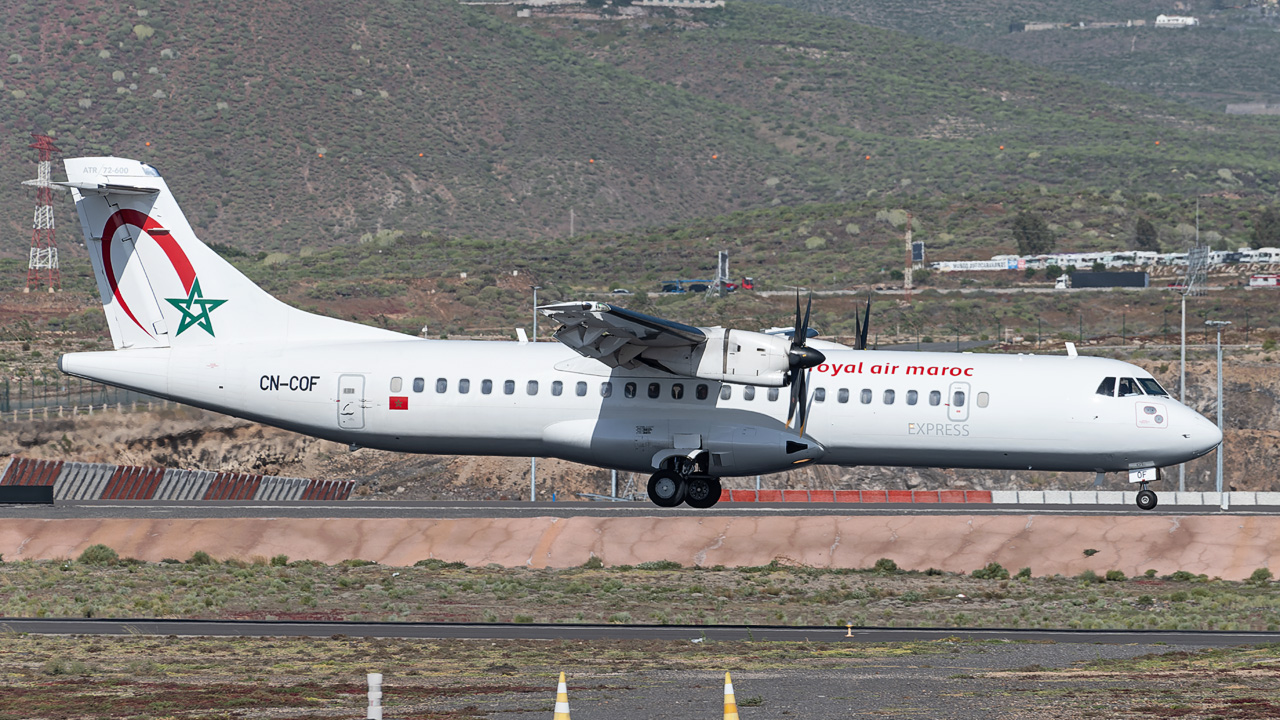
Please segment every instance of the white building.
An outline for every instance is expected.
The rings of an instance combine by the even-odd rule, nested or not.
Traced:
[[[1195,26],[1200,24],[1198,18],[1190,16],[1182,16],[1158,15],[1155,22],[1155,27],[1171,28],[1175,28]]]

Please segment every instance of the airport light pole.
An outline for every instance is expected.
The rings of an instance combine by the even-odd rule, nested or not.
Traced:
[[[1223,394],[1222,371],[1223,358],[1222,353],[1222,333],[1225,327],[1232,323],[1228,321],[1217,321],[1211,320],[1205,322],[1206,326],[1215,328],[1217,332],[1217,423],[1219,431],[1223,432]],[[1220,496],[1223,490],[1223,448],[1225,440],[1217,447],[1216,482],[1216,489]]]
[[[532,342],[537,342],[538,309],[537,293],[541,286],[532,285],[533,299],[533,311]],[[531,461],[530,486],[530,502],[536,502],[536,456],[532,456]]]

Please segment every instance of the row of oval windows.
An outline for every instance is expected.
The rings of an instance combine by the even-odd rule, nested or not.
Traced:
[[[694,397],[698,400],[706,400],[709,396],[709,385],[700,382],[694,389]],[[648,398],[656,399],[662,394],[661,383],[651,381],[646,389]],[[683,383],[673,383],[670,387],[671,399],[684,399],[685,389]],[[955,390],[951,405],[962,408],[967,400],[965,391]],[[623,387],[624,397],[631,398],[637,397],[638,385],[634,382],[627,382]],[[935,406],[941,405],[942,393],[936,389],[927,393],[928,405]],[[889,405],[896,403],[896,390],[888,389],[882,392],[882,404]],[[612,397],[614,383],[605,381],[600,384],[599,392],[601,397]],[[462,395],[471,391],[471,380],[463,378],[457,381],[457,391]],[[871,404],[873,400],[873,390],[863,388],[859,394],[860,404]],[[742,386],[742,398],[750,402],[755,399],[756,386]],[[526,384],[526,395],[538,395],[540,385],[538,380],[529,380]],[[587,396],[589,383],[580,381],[575,383],[574,392],[579,397]],[[733,395],[733,385],[723,384],[719,394],[721,400],[731,400]],[[905,394],[906,405],[916,405],[920,399],[917,390],[908,390]],[[435,383],[436,393],[447,393],[449,386],[448,378],[438,378]],[[551,395],[560,397],[564,391],[564,382],[556,380],[551,383]],[[849,403],[850,391],[844,387],[836,391],[837,403]],[[513,380],[505,380],[502,385],[503,394],[510,395],[515,393],[517,383]],[[412,379],[412,388],[415,393],[425,392],[425,379],[420,377]],[[392,377],[389,390],[394,393],[401,392],[403,385],[402,377]],[[492,380],[485,379],[480,382],[480,392],[487,395],[493,392],[494,384]],[[777,401],[780,396],[780,389],[776,387],[766,388],[766,396],[769,401]],[[985,392],[979,392],[976,397],[977,406],[985,408],[989,403],[989,395]],[[815,388],[813,402],[826,402],[826,388]]]

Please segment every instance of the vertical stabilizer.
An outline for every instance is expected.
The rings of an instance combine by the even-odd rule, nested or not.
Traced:
[[[157,169],[138,161],[112,157],[65,159],[68,181],[63,184],[72,190],[115,348],[193,347],[259,339],[283,340],[318,339],[339,340],[391,335],[386,331],[302,312],[273,298],[197,238]]]

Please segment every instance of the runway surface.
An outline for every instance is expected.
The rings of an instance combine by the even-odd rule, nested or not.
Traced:
[[[1249,517],[1280,515],[1280,506],[1235,506],[1225,511],[1216,506],[1166,505],[1147,512],[1130,505],[998,505],[981,503],[875,504],[832,503],[722,503],[711,509],[660,508],[648,502],[386,502],[379,501],[307,502],[237,502],[96,501],[90,502],[59,502],[54,505],[0,505],[0,518],[85,519],[129,518],[166,519],[235,518],[348,518],[357,519],[402,518],[447,519],[479,518],[584,517],[609,518],[690,517],[695,518],[824,516],[828,517],[871,516],[1099,516],[1174,517],[1204,515]]]
[[[414,639],[603,640],[772,641],[776,642],[883,643],[952,639],[1079,644],[1142,644],[1165,643],[1172,645],[1214,647],[1280,642],[1280,632],[1144,631],[1096,631],[1008,629],[904,628],[807,626],[706,626],[642,625],[386,623],[269,621],[118,619],[48,619],[0,618],[0,631],[52,635],[144,635],[281,637],[328,637],[335,636]]]

